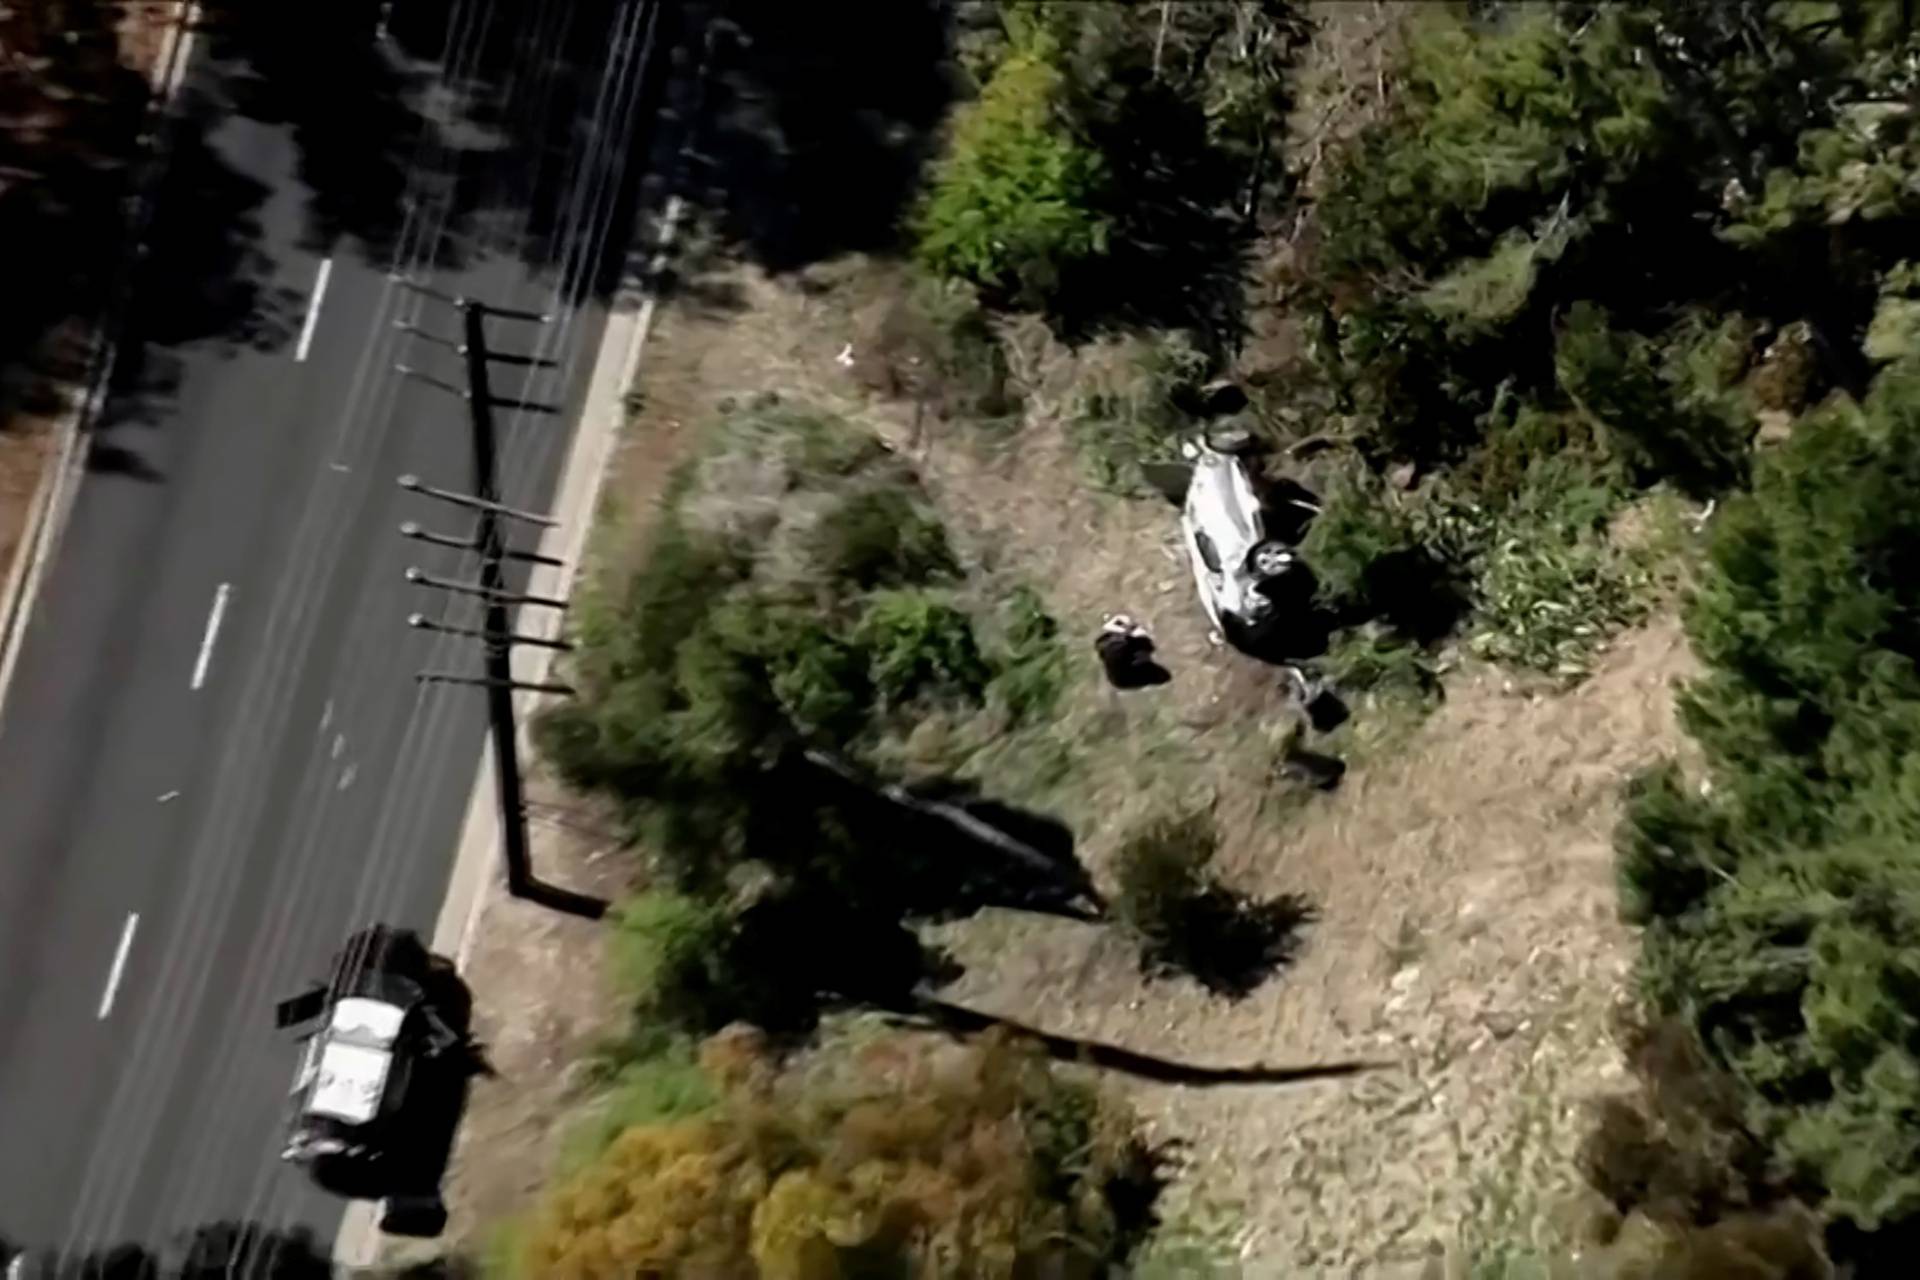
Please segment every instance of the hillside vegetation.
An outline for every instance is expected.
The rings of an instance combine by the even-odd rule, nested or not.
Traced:
[[[1903,2],[1411,5],[1380,107],[1310,163],[1288,148],[1298,51],[1327,11],[1267,0],[1129,6],[1005,1],[956,9],[952,69],[966,87],[901,224],[898,329],[912,339],[916,403],[1001,429],[1020,325],[1115,359],[1062,402],[1090,484],[1143,502],[1142,470],[1206,423],[1209,382],[1232,377],[1250,398],[1239,420],[1308,472],[1325,505],[1304,545],[1330,636],[1324,666],[1364,720],[1393,702],[1417,716],[1443,695],[1445,671],[1474,658],[1548,689],[1579,683],[1622,629],[1677,605],[1703,673],[1677,695],[1694,749],[1629,781],[1618,839],[1620,909],[1640,931],[1629,1048],[1637,1090],[1602,1107],[1581,1170],[1611,1210],[1590,1239],[1491,1251],[1482,1273],[1676,1277],[1900,1274],[1920,1203],[1920,370],[1920,30]],[[803,1054],[823,1013],[847,1007],[909,1013],[953,974],[918,929],[999,906],[1106,921],[1105,883],[1150,972],[1218,973],[1204,939],[1246,935],[1205,869],[1216,839],[1204,812],[1164,812],[1132,831],[1117,869],[1005,855],[926,827],[899,796],[975,798],[982,751],[1041,739],[1080,677],[1039,584],[1018,581],[950,536],[911,465],[856,422],[780,400],[726,406],[654,518],[639,567],[601,580],[576,626],[575,699],[544,719],[540,744],[569,782],[618,803],[647,871],[618,931],[639,1016],[631,1070],[740,1020],[776,1035],[768,1055]],[[723,1083],[621,1135],[535,1218],[541,1274],[612,1275],[615,1236],[674,1274],[856,1275],[875,1257],[933,1275],[1110,1274],[1139,1243],[1088,1199],[1126,1143],[1088,1138],[1066,1182],[1033,1127],[1046,1070],[1022,1058],[963,1120],[940,1090],[912,1104],[914,1142],[885,1137],[906,1103],[826,1106]],[[962,1175],[921,1149],[953,1123],[992,1146],[995,1162]],[[1214,993],[1244,996],[1285,950],[1256,928],[1257,964]],[[1087,760],[1064,746],[1049,766],[1071,772]]]

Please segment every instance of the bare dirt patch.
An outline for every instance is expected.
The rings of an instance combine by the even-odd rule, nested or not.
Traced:
[[[1665,619],[1620,640],[1591,681],[1557,698],[1511,694],[1500,674],[1483,669],[1452,681],[1447,702],[1396,752],[1355,768],[1338,794],[1310,802],[1279,827],[1259,821],[1257,795],[1234,796],[1225,853],[1238,884],[1252,892],[1303,892],[1322,912],[1300,957],[1285,974],[1237,1004],[1222,1003],[1185,982],[1141,983],[1129,952],[1110,937],[1007,919],[990,946],[962,953],[973,966],[960,997],[1059,1029],[1196,1061],[1317,1063],[1361,1059],[1384,1065],[1352,1081],[1279,1089],[1139,1089],[1138,1100],[1164,1135],[1191,1143],[1190,1203],[1229,1210],[1247,1259],[1318,1270],[1422,1262],[1434,1248],[1506,1246],[1546,1230],[1573,1188],[1572,1148],[1583,1132],[1575,1108],[1623,1072],[1606,1028],[1632,953],[1628,934],[1615,920],[1610,835],[1619,780],[1634,767],[1677,743],[1669,682],[1690,666],[1677,626]]]
[[[489,882],[464,976],[475,996],[474,1030],[491,1072],[475,1079],[445,1188],[451,1219],[448,1240],[484,1247],[487,1229],[512,1215],[543,1182],[566,1136],[566,1119],[579,1108],[585,1087],[580,1068],[598,1045],[623,1029],[622,1011],[603,970],[602,926],[508,897],[500,881]],[[630,864],[605,818],[537,782],[529,788],[535,862],[544,878],[582,892],[617,895],[628,884]],[[403,1258],[418,1250],[402,1244],[394,1253]]]
[[[19,415],[0,436],[0,583],[5,581],[25,531],[35,492],[54,452],[54,432],[44,420]]]

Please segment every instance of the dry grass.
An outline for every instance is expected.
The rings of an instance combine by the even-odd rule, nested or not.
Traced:
[[[475,1031],[493,1074],[475,1078],[445,1190],[451,1216],[448,1240],[478,1243],[542,1186],[589,1091],[581,1069],[596,1048],[624,1030],[624,1012],[606,969],[601,926],[505,896],[499,884],[490,880],[464,975],[475,994]],[[631,864],[609,818],[543,781],[529,786],[533,857],[543,876],[570,889],[617,896],[631,880]],[[418,1252],[417,1246],[389,1240],[399,1257]]]
[[[44,474],[54,455],[56,434],[51,424],[36,416],[18,414],[0,434],[0,582],[4,582],[11,569],[16,551],[24,535],[34,496]]]

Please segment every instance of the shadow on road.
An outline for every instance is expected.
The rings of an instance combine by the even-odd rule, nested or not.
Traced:
[[[329,1247],[306,1230],[277,1230],[255,1223],[227,1221],[208,1224],[183,1234],[167,1248],[158,1252],[133,1244],[107,1247],[80,1257],[50,1259],[27,1254],[20,1261],[19,1280],[236,1280],[329,1280],[333,1273]],[[0,1258],[6,1257],[5,1243],[0,1240]]]
[[[141,76],[122,64],[118,25],[124,6],[103,0],[0,5],[0,174],[0,273],[7,303],[0,310],[0,368],[9,374],[0,385],[0,417],[13,404],[44,412],[57,407],[56,387],[83,374],[87,347],[77,333],[55,340],[62,328],[98,312],[114,278],[115,251],[122,242],[122,205],[146,93]]]
[[[271,282],[273,262],[261,248],[260,210],[270,194],[268,186],[231,168],[213,139],[224,117],[218,104],[196,91],[183,92],[177,120],[170,127],[169,165],[155,192],[153,214],[135,270],[103,429],[155,421],[171,402],[181,381],[185,346],[210,343],[207,350],[274,349],[291,339],[301,299]]]
[[[296,239],[317,253],[345,245],[378,268],[461,268],[488,254],[520,259],[536,272],[561,271],[578,294],[612,287],[601,261],[621,235],[644,150],[624,146],[646,76],[665,70],[641,59],[649,7],[629,0],[496,0],[482,7],[433,1],[395,6],[401,25],[380,37],[381,0],[338,0],[322,5],[259,4],[251,0],[202,0],[194,58],[176,104],[156,136],[162,172],[137,260],[127,218],[147,88],[142,76],[123,67],[118,3],[66,0],[0,9],[0,178],[0,273],[9,302],[0,312],[0,368],[17,370],[31,354],[60,365],[43,372],[70,380],[84,373],[86,343],[46,341],[65,323],[82,331],[109,306],[123,261],[134,263],[113,411],[117,422],[153,422],[180,385],[183,347],[276,349],[292,339],[304,294],[274,281],[260,216],[270,191],[216,141],[232,118],[288,130],[302,204]],[[52,385],[35,388],[33,404],[54,407]]]

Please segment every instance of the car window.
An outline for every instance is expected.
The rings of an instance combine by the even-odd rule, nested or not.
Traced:
[[[1218,574],[1223,572],[1222,562],[1216,547],[1204,531],[1194,529],[1194,536],[1196,547],[1203,562],[1211,572]]]

